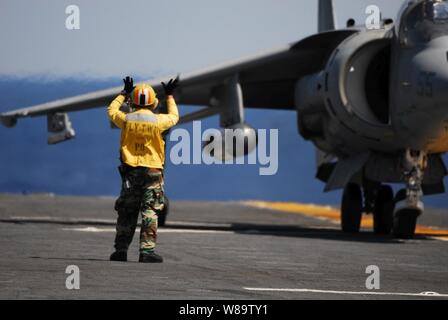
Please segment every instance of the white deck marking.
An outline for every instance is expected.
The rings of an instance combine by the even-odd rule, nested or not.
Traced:
[[[305,289],[281,288],[259,288],[243,287],[243,289],[250,291],[278,292],[286,292],[309,293],[317,293],[334,294],[357,295],[373,295],[396,296],[407,296],[426,297],[430,297],[438,298],[443,297],[448,298],[448,294],[441,294],[434,292],[410,293],[391,292],[371,291],[347,291],[327,290]]]
[[[207,230],[185,229],[180,229],[164,228],[160,228],[162,229],[158,229],[158,233],[189,233],[212,234],[232,234],[236,233],[234,231],[216,230]],[[88,227],[85,227],[81,228],[64,228],[61,230],[67,231],[90,232],[95,233],[110,232],[114,232],[117,230],[114,228],[106,228]]]
[[[114,232],[116,231],[115,228],[105,228],[89,227],[86,227],[82,228],[62,228],[62,230],[67,231],[71,231],[88,232],[92,232],[96,233],[105,232]]]

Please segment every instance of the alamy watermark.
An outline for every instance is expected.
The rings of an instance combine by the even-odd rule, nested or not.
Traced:
[[[365,23],[366,29],[371,30],[377,30],[381,29],[381,12],[380,8],[376,5],[370,5],[366,7],[365,13],[367,16]]]
[[[66,267],[65,274],[69,274],[66,279],[65,283],[66,289],[71,290],[79,290],[80,288],[80,270],[78,266],[74,265],[70,265]]]
[[[79,30],[80,28],[80,10],[78,6],[76,5],[70,5],[66,7],[65,12],[68,16],[66,18],[65,22],[65,26],[67,30]]]
[[[380,270],[378,266],[374,265],[368,265],[366,269],[365,273],[370,275],[366,278],[365,285],[368,290],[379,290],[380,288]]]
[[[176,143],[171,148],[169,156],[171,162],[175,165],[205,164],[208,165],[230,165],[234,164],[239,165],[247,164],[252,165],[260,164],[259,175],[275,175],[278,170],[278,129],[260,129],[256,130],[251,128],[231,129],[207,129],[202,131],[201,121],[193,121],[193,125],[192,136],[188,130],[180,128],[176,128],[171,131],[169,140]]]
[[[368,5],[365,10],[367,17],[365,21],[365,25],[368,30],[377,30],[381,29],[381,12],[380,8],[376,5]],[[65,12],[67,16],[65,21],[65,25],[66,29],[71,30],[80,30],[80,10],[79,6],[75,5],[70,5],[66,7]]]

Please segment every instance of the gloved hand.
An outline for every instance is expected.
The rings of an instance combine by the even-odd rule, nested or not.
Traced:
[[[163,82],[161,83],[164,89],[166,95],[172,95],[174,91],[178,86],[179,80],[179,76],[177,76],[176,79],[170,79],[168,83]]]
[[[128,76],[124,79],[123,78],[124,88],[121,92],[122,95],[127,95],[131,94],[135,87],[133,84],[133,78],[132,78]]]

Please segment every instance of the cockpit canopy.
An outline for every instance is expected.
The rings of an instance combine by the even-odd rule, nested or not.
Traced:
[[[426,43],[436,38],[443,36],[448,36],[448,0],[410,0],[405,3],[400,12],[399,18],[398,33],[401,44],[407,46],[413,46]]]

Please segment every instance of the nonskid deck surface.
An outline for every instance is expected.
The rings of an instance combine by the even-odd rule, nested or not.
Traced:
[[[19,195],[1,194],[0,199],[0,243],[2,250],[0,261],[0,298],[12,299],[89,298],[186,299],[375,299],[405,298],[445,299],[448,292],[448,264],[447,220],[443,210],[427,210],[421,222],[421,231],[414,240],[399,240],[371,234],[368,219],[362,232],[356,236],[340,233],[335,209],[301,204],[262,202],[211,202],[171,201],[171,210],[166,228],[160,228],[158,251],[165,259],[164,264],[138,264],[138,233],[129,252],[129,263],[108,262],[114,236],[114,198],[70,197],[39,195]],[[67,290],[65,284],[68,275],[64,272],[70,264],[80,268],[80,290]],[[380,290],[370,290],[366,286],[366,268],[372,265],[378,266],[380,273]]]

